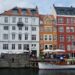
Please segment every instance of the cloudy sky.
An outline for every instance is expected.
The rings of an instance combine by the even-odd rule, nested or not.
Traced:
[[[40,13],[46,14],[50,14],[51,8],[54,3],[56,7],[57,6],[71,6],[75,7],[75,0],[0,0],[0,13],[6,10],[8,10],[12,8],[17,6],[20,7],[29,7],[27,8],[31,7],[30,8],[32,7],[33,8],[37,6],[38,6]]]

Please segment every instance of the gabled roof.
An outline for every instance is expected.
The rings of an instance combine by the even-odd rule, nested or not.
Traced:
[[[48,18],[52,20],[54,20],[54,16],[52,15],[43,15],[39,14],[39,17],[41,21],[44,21],[44,19]]]
[[[4,12],[5,13],[0,14],[1,15],[10,15],[10,16],[14,15],[15,17],[15,15],[22,16],[26,16],[24,15],[29,16],[38,16],[39,12],[38,14],[38,8],[37,7],[35,8],[25,8],[15,7],[11,9]]]
[[[56,12],[57,15],[75,15],[75,7],[70,6],[72,7],[58,7],[54,6],[54,8]]]

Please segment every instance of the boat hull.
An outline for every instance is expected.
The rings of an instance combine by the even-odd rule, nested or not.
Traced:
[[[61,69],[75,69],[75,65],[60,65],[52,64],[45,62],[39,62],[38,65],[39,69],[46,69],[44,70],[48,69],[46,70],[51,69],[58,69],[56,70]]]

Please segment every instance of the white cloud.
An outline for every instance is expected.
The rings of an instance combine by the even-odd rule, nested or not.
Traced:
[[[22,0],[24,1],[17,2],[17,6],[19,7],[23,7],[32,8],[35,6],[33,5],[28,1]]]
[[[0,10],[1,8],[0,12],[2,12],[6,10],[10,9],[17,4],[16,3],[18,0],[16,0],[16,2],[13,1],[15,0],[9,0],[11,1],[7,0],[2,0],[0,3]]]
[[[61,3],[57,3],[57,4],[54,5],[57,6],[61,6],[59,7],[65,6]]]
[[[33,7],[34,7],[29,1],[29,0],[28,1],[24,0],[1,0],[0,3],[0,14],[2,12],[10,9],[17,6],[20,7],[29,7],[27,8],[31,7],[30,8]]]
[[[45,14],[49,13],[50,15],[50,11],[53,4],[55,4],[57,6],[74,6],[75,8],[75,1],[73,0],[0,0],[0,13],[6,10],[8,10],[12,8],[17,6],[20,7],[24,7],[28,8],[26,7],[31,8],[35,8],[36,5],[39,7],[40,13],[45,13]]]

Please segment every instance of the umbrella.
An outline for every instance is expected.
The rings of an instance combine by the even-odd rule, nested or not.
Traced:
[[[54,52],[64,52],[66,51],[61,49],[58,49],[54,50]]]
[[[51,53],[55,51],[53,50],[51,50],[47,49],[42,51],[45,53]]]

